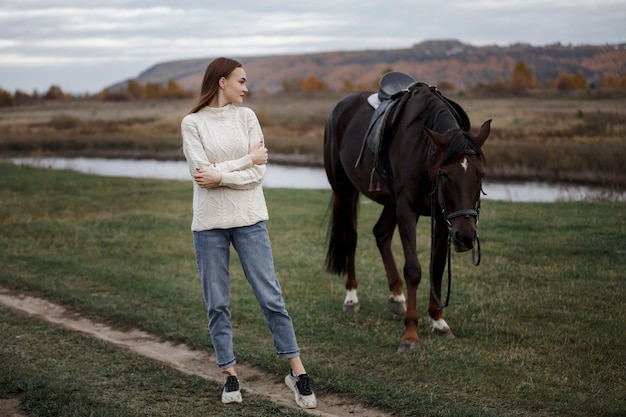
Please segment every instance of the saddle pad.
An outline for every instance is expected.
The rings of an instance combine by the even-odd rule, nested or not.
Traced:
[[[368,97],[367,100],[370,105],[376,110],[381,103],[381,102],[378,96],[378,93],[374,93]]]

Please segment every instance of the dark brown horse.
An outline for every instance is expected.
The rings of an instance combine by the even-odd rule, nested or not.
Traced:
[[[374,110],[367,100],[373,91],[355,92],[342,99],[331,112],[326,125],[324,143],[324,160],[327,176],[333,191],[331,220],[326,265],[327,271],[340,275],[347,274],[345,310],[358,309],[355,253],[357,242],[357,212],[360,193],[382,205],[382,214],[372,230],[381,253],[390,291],[389,308],[397,314],[404,314],[404,331],[398,350],[403,352],[419,348],[416,295],[422,276],[422,269],[416,251],[416,225],[420,216],[433,216],[431,254],[431,293],[427,310],[433,322],[433,332],[439,335],[454,337],[442,315],[441,293],[442,279],[451,241],[457,252],[473,250],[477,240],[477,223],[482,181],[484,175],[482,146],[489,135],[491,120],[486,121],[475,136],[470,133],[469,118],[458,104],[444,98],[436,88],[418,82],[401,92],[402,104],[394,107],[394,116],[388,118],[385,135],[378,150],[371,150],[364,142]],[[403,292],[403,284],[391,251],[391,240],[397,225],[400,234],[404,255],[404,280],[407,286],[407,304]]]

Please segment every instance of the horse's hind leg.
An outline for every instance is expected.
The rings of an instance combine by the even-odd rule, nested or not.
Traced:
[[[396,209],[393,205],[385,206],[373,230],[378,248],[381,254],[387,277],[389,289],[391,293],[388,302],[388,308],[395,314],[403,317],[406,312],[406,300],[403,293],[403,282],[398,271],[391,248],[391,243],[394,231],[397,224]]]
[[[353,195],[343,195],[344,206],[337,209],[347,216],[342,222],[343,228],[343,238],[346,252],[347,270],[347,277],[345,286],[346,290],[346,296],[344,300],[343,307],[343,311],[358,311],[360,306],[357,294],[358,284],[356,279],[355,262],[355,255],[357,243],[357,234],[356,225],[358,209],[358,193],[355,189]]]
[[[354,187],[344,187],[334,191],[332,206],[332,215],[326,262],[327,271],[338,275],[347,274],[346,287],[346,296],[343,306],[344,311],[359,311],[359,304],[357,293],[358,285],[355,272],[355,255],[357,240],[357,234],[356,225],[359,193]]]

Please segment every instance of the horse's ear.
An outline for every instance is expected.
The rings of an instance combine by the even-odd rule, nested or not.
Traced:
[[[438,149],[443,150],[445,149],[447,144],[448,140],[445,136],[437,132],[431,130],[426,127],[423,127],[424,132],[430,137],[433,143]]]
[[[490,120],[485,121],[479,130],[479,131],[475,139],[479,146],[482,147],[483,145],[490,133],[490,126],[492,119],[488,119]]]

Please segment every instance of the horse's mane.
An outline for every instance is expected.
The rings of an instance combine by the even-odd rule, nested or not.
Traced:
[[[484,155],[480,147],[472,138],[470,133],[463,130],[459,125],[459,121],[450,107],[441,98],[434,94],[430,94],[424,107],[428,108],[431,115],[428,119],[426,127],[436,132],[442,133],[449,139],[448,144],[443,153],[434,151],[436,150],[432,149],[432,153],[436,154],[436,162],[434,172],[437,172],[439,168],[457,160],[466,155],[477,155],[484,162]]]

